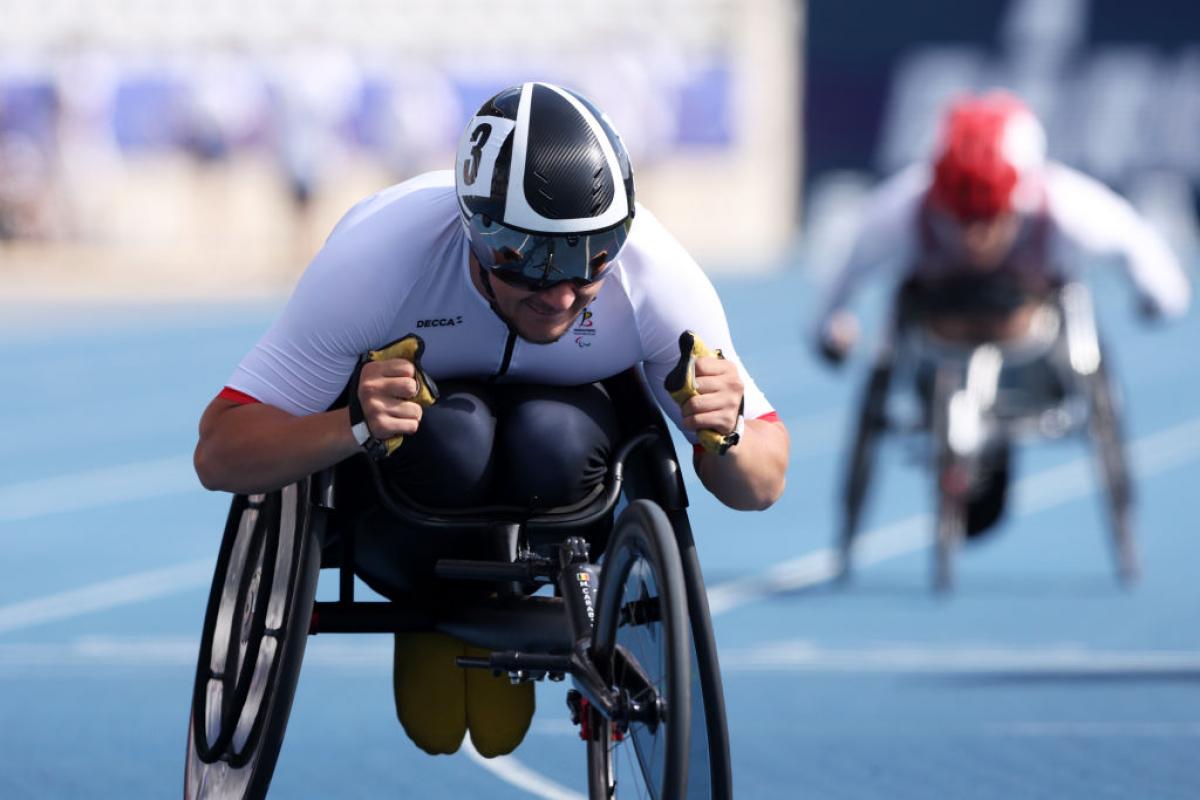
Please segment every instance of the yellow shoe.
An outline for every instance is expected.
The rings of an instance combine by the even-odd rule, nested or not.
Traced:
[[[535,692],[532,682],[511,684],[506,675],[494,676],[488,669],[466,669],[466,719],[472,742],[479,754],[489,758],[511,753],[523,741],[531,722],[535,707]],[[466,645],[466,655],[487,657],[491,651]]]
[[[452,754],[460,748],[467,728],[466,689],[465,670],[456,665],[455,657],[465,655],[465,645],[461,640],[441,633],[396,633],[394,663],[394,693],[397,716],[409,738],[420,748],[431,755]]]

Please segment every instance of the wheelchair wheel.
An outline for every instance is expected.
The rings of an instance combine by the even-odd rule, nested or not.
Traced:
[[[857,534],[862,510],[869,485],[878,437],[885,426],[885,406],[892,368],[889,361],[883,361],[874,367],[863,396],[853,443],[846,470],[843,494],[843,523],[839,538],[837,572],[839,579],[847,579],[851,570],[853,541]]]
[[[1131,517],[1132,505],[1132,487],[1124,445],[1123,431],[1111,383],[1102,363],[1099,369],[1091,375],[1089,380],[1090,422],[1090,433],[1107,493],[1117,574],[1120,581],[1128,586],[1137,580],[1139,569]]]
[[[962,482],[960,465],[952,464],[941,471],[939,478],[938,501],[936,525],[936,538],[934,552],[934,589],[940,592],[948,591],[953,587],[954,559],[965,533],[967,520],[967,505],[964,493],[955,484]]]
[[[933,553],[933,586],[936,591],[943,592],[950,590],[953,585],[954,558],[966,532],[968,495],[970,487],[970,473],[965,459],[955,453],[950,443],[950,422],[949,415],[951,399],[958,385],[958,376],[953,369],[938,369],[934,382],[932,424],[935,443],[936,526]]]
[[[692,641],[691,678],[691,721],[688,762],[688,797],[697,800],[727,800],[732,797],[732,771],[724,695],[716,644],[704,582],[686,511],[668,512],[679,548],[685,583]]]
[[[314,541],[308,479],[275,493],[234,497],[218,559],[203,627],[189,724],[184,793],[186,798],[260,798],[266,795],[290,712],[306,641],[320,564],[320,552]]]
[[[587,751],[590,799],[637,797],[673,800],[686,797],[691,707],[690,656],[686,594],[677,544],[665,513],[653,501],[634,500],[618,519],[604,561],[596,607],[593,655],[610,688],[622,698],[623,718],[607,721],[594,716]]]

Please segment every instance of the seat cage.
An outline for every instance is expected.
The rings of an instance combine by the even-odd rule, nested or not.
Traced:
[[[639,370],[634,367],[601,382],[615,405],[622,435],[603,482],[591,495],[573,506],[543,509],[496,505],[458,509],[427,507],[384,484],[377,464],[360,455],[312,477],[312,501],[320,520],[314,526],[323,550],[322,564],[339,570],[339,599],[315,603],[310,630],[311,634],[419,631],[444,631],[489,649],[568,653],[574,640],[561,585],[557,597],[531,596],[537,586],[555,582],[563,570],[562,547],[573,541],[584,547],[583,561],[594,561],[599,554],[589,554],[578,532],[611,516],[623,498],[652,497],[674,520],[686,518],[687,495],[668,430]],[[400,524],[471,531],[492,539],[493,560],[439,559],[434,572],[441,579],[495,582],[495,592],[484,600],[476,597],[465,603],[426,603],[418,598],[401,602],[355,600],[355,546],[353,526],[345,523],[353,509],[339,508],[339,482],[362,476],[365,469],[376,501]]]
[[[961,342],[944,340],[931,332],[905,301],[905,290],[899,293],[892,321],[893,333],[879,361],[892,372],[891,385],[920,387],[923,370],[931,388],[933,372],[950,372],[948,382],[960,387],[972,400],[971,405],[987,416],[991,434],[1009,439],[1036,439],[1059,438],[1080,430],[1087,422],[1088,394],[1085,383],[1100,367],[1101,350],[1090,293],[1082,283],[1068,283],[1050,292],[1033,314],[1028,331],[1018,339],[1005,342]],[[883,427],[897,433],[924,433],[930,417],[923,411],[896,412],[885,404]],[[1036,378],[1030,385],[1014,387],[1001,384],[1001,373],[1026,369]]]

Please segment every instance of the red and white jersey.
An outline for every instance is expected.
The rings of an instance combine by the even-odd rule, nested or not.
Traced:
[[[339,222],[320,253],[312,260],[279,318],[236,368],[226,388],[300,416],[327,410],[346,385],[361,354],[414,332],[425,340],[424,367],[434,380],[461,378],[555,385],[579,385],[599,380],[640,364],[662,410],[679,426],[681,411],[663,387],[664,378],[679,359],[679,335],[693,329],[710,348],[720,348],[738,367],[745,389],[745,416],[750,420],[775,413],[739,360],[718,295],[700,267],[647,209],[638,205],[630,236],[595,298],[565,336],[550,344],[532,344],[513,335],[471,281],[467,238],[462,227],[451,170],[426,174],[389,188],[360,202]]]
[[[1189,307],[1191,290],[1187,277],[1168,246],[1127,201],[1096,180],[1062,164],[1051,162],[1044,169],[1041,202],[1023,213],[1012,251],[1002,268],[1020,272],[1035,284],[1077,279],[1081,268],[1095,257],[1118,256],[1140,295],[1166,317],[1181,316]],[[930,235],[924,209],[932,175],[927,164],[917,164],[884,181],[870,196],[849,259],[835,276],[818,323],[822,331],[830,315],[846,307],[857,283],[868,273],[882,272],[899,284],[910,278],[937,280],[959,268],[948,254],[938,252],[937,238]]]

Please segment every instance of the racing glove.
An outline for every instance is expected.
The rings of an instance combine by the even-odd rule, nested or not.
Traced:
[[[417,335],[411,333],[377,350],[372,350],[362,355],[352,377],[348,404],[352,431],[356,440],[373,460],[381,460],[391,455],[403,442],[403,435],[398,435],[382,441],[376,438],[369,431],[358,396],[358,388],[362,367],[368,362],[399,358],[410,361],[414,366],[418,391],[412,401],[424,407],[432,406],[438,400],[438,391],[435,383],[422,368],[421,361],[425,346],[423,340]]]
[[[664,386],[672,398],[681,406],[691,398],[699,394],[695,384],[695,359],[703,357],[725,358],[720,350],[711,351],[693,331],[684,331],[679,338],[680,356],[678,363],[667,375],[664,381]],[[744,428],[744,397],[738,412],[737,422],[734,431],[724,435],[712,430],[700,430],[698,435],[701,446],[708,452],[722,455],[739,442]]]

